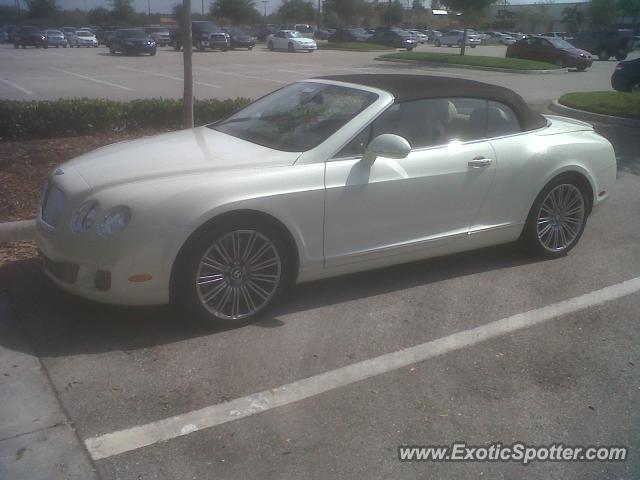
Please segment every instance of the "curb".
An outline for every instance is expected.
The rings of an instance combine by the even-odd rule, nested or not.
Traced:
[[[576,118],[582,120],[626,127],[636,128],[640,128],[640,120],[616,116],[594,113],[565,106],[559,103],[558,100],[553,100],[549,107],[553,112]]]
[[[390,58],[376,57],[375,60],[400,63],[425,65],[428,66],[446,68],[458,68],[472,70],[480,70],[507,73],[525,74],[529,75],[550,74],[563,74],[568,73],[568,68],[562,68],[550,70],[522,70],[493,67],[475,66],[455,64],[450,64],[417,60],[409,60]]]
[[[33,241],[35,238],[36,227],[35,220],[24,220],[20,221],[0,223],[0,242],[4,241],[9,242],[18,242]]]

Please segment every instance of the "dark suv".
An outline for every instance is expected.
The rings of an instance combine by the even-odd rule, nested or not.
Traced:
[[[116,52],[120,52],[126,55],[147,53],[153,56],[156,55],[156,44],[152,37],[147,34],[143,29],[119,29],[110,38],[108,47],[111,54],[115,54]]]
[[[203,51],[208,48],[226,51],[230,48],[230,36],[218,26],[212,22],[206,21],[192,21],[192,40],[193,44],[199,51]],[[176,51],[182,49],[182,34],[180,30],[172,30],[170,33],[170,42]]]
[[[633,34],[631,30],[617,29],[619,30],[586,31],[578,33],[571,42],[576,47],[587,51],[597,56],[599,60],[605,61],[613,56],[619,61],[624,60],[633,48]]]
[[[13,38],[14,49],[20,47],[25,48],[28,46],[34,46],[37,48],[43,47],[44,48],[48,48],[47,38],[40,29],[34,26],[23,26]]]

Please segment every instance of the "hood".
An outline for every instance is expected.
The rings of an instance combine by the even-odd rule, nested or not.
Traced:
[[[92,151],[66,163],[65,166],[73,167],[92,189],[101,188],[107,186],[157,178],[198,173],[207,173],[235,169],[292,165],[301,154],[296,152],[283,152],[254,144],[205,127],[199,127],[194,129],[185,130],[134,140],[117,143]]]

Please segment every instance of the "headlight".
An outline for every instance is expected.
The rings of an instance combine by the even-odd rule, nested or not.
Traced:
[[[95,222],[98,203],[96,201],[92,200],[81,205],[73,216],[71,224],[71,228],[74,233],[80,233],[91,229]]]
[[[104,236],[111,236],[116,234],[123,230],[128,224],[131,218],[131,212],[128,206],[118,206],[108,211],[103,218],[98,227],[98,232]]]

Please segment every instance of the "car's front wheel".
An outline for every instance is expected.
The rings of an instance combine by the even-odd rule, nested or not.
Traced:
[[[202,320],[227,326],[241,324],[255,319],[268,308],[287,286],[291,273],[290,253],[286,249],[287,243],[278,230],[266,222],[248,218],[228,221],[203,229],[190,241],[176,268],[173,286],[176,300]]]
[[[583,185],[572,176],[560,176],[551,182],[540,192],[531,209],[520,241],[529,251],[539,256],[547,258],[554,258],[562,256],[569,252],[578,242],[586,225],[588,210],[588,196]]]

